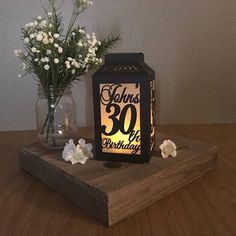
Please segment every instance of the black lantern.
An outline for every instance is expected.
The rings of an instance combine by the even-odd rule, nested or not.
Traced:
[[[155,72],[149,66],[144,63],[144,55],[141,53],[119,53],[115,54],[107,54],[105,57],[105,63],[93,76],[94,119],[95,127],[95,158],[99,160],[111,160],[135,162],[148,162],[150,159],[150,154],[154,147],[155,141],[155,126],[154,122],[155,108]]]

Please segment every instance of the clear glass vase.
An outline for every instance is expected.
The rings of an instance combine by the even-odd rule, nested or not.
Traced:
[[[40,141],[45,147],[50,148],[59,148],[63,147],[70,138],[75,138],[77,131],[76,113],[76,109],[75,102],[72,96],[71,87],[56,89],[52,87],[48,89],[43,89],[40,84],[38,87],[38,99],[36,103],[36,112],[37,126],[38,136]]]

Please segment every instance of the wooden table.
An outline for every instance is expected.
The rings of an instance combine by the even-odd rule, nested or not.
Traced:
[[[222,235],[226,236],[231,235],[236,235],[236,130],[236,124],[230,124],[228,125],[163,125],[158,127],[161,132],[179,135],[209,142],[218,145],[219,149],[218,164],[217,168],[210,172],[200,179],[173,193],[142,211],[131,217],[109,228],[105,227],[92,217],[75,206],[67,200],[32,177],[20,168],[18,164],[18,151],[21,146],[37,141],[36,133],[34,131],[0,132],[0,235],[90,235],[168,235]]]

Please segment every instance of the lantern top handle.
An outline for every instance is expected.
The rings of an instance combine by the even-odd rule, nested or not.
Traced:
[[[120,63],[124,64],[135,63],[143,63],[144,61],[144,54],[142,53],[110,53],[105,55],[105,63],[108,64],[113,64]]]

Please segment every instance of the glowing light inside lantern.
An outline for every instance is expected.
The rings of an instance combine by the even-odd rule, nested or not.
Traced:
[[[150,82],[150,93],[151,97],[150,104],[150,122],[151,134],[151,138],[150,149],[151,151],[154,147],[155,143],[155,118],[154,120],[155,114],[155,83],[154,83],[155,81],[154,80]]]
[[[141,154],[140,125],[140,84],[134,83],[123,83],[121,84],[100,84],[100,95],[101,99],[100,102],[101,120],[102,132],[101,136],[102,140],[102,151],[109,153],[132,154]]]

